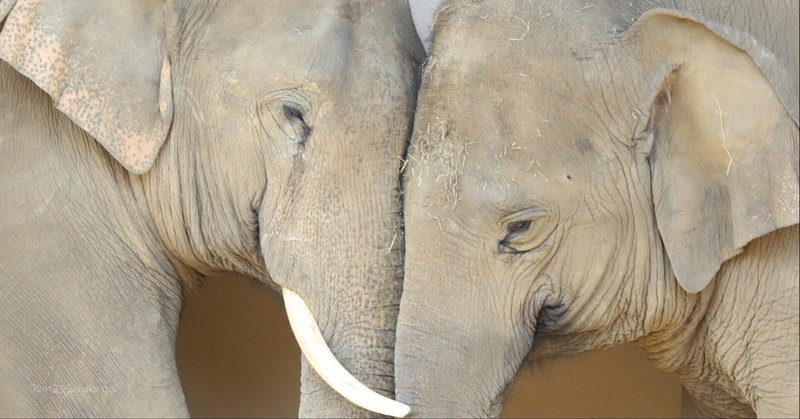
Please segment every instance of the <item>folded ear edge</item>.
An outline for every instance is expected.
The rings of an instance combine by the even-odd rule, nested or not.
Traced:
[[[725,43],[744,53],[751,60],[749,65],[765,82],[754,80],[753,89],[763,93],[760,102],[773,101],[768,114],[761,108],[762,116],[773,122],[766,128],[744,134],[747,123],[736,124],[736,114],[722,116],[729,110],[739,112],[753,107],[742,106],[741,100],[714,106],[714,90],[704,84],[695,88],[709,89],[696,104],[701,104],[690,117],[661,121],[661,131],[653,141],[650,159],[656,220],[674,273],[681,286],[688,292],[698,292],[705,288],[726,261],[741,253],[751,241],[778,229],[798,223],[798,197],[796,100],[793,107],[787,105],[787,92],[792,93],[787,70],[777,63],[776,57],[749,35],[723,25],[669,10],[658,9],[645,13],[631,29],[630,36],[638,36],[647,31],[649,24],[673,24],[678,21],[699,25]],[[659,85],[650,97],[654,106],[651,116],[654,126],[659,124],[658,119],[668,114],[664,105],[659,111],[658,100],[674,105],[676,91],[669,93],[672,82],[699,70],[697,64],[685,66],[685,60],[691,55],[690,48],[662,32],[656,42],[651,39],[642,45],[657,46],[660,52],[642,51],[650,62],[652,81]],[[712,135],[699,135],[684,125],[698,121],[715,130]],[[702,121],[703,115],[713,115],[714,121]],[[673,59],[665,59],[658,54],[671,55]],[[703,160],[709,155],[715,156],[713,161]],[[724,131],[728,131],[728,144],[725,143]],[[765,65],[775,71],[764,71]],[[709,238],[704,241],[697,236]]]
[[[702,25],[708,30],[729,43],[745,52],[753,61],[773,87],[782,104],[796,125],[800,125],[800,94],[793,86],[789,70],[779,62],[773,51],[768,48],[751,35],[738,30],[728,25],[713,21],[694,13],[663,8],[654,8],[642,14],[630,30],[632,30],[645,24],[652,19],[668,17],[685,20]]]

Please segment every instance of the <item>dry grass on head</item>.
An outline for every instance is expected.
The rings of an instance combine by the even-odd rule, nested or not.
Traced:
[[[469,153],[469,147],[472,143],[458,133],[454,122],[442,120],[437,120],[433,125],[427,124],[424,130],[418,130],[412,142],[408,155],[409,162],[404,162],[403,170],[409,170],[410,181],[421,185],[424,176],[433,174],[435,183],[442,186],[438,204],[448,204],[452,209],[456,209],[460,200],[458,184]]]

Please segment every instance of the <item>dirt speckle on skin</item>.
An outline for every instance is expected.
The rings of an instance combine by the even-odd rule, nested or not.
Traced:
[[[340,16],[346,19],[352,23],[358,23],[361,17],[362,13],[362,5],[357,2],[349,2],[344,4],[337,7],[337,11]]]

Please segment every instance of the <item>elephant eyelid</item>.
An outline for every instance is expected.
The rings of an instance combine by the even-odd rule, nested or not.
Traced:
[[[508,242],[504,239],[499,242],[497,246],[498,250],[498,253],[507,254],[514,254],[525,253],[520,251],[508,244]]]

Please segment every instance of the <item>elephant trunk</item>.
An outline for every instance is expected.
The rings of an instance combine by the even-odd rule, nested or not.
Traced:
[[[288,318],[292,329],[304,356],[308,363],[321,378],[333,389],[345,398],[361,408],[392,417],[405,417],[409,412],[408,406],[397,402],[373,391],[360,382],[347,371],[334,356],[324,339],[309,307],[297,294],[285,288],[283,294]]]
[[[533,336],[532,327],[517,327],[527,315],[524,310],[498,310],[502,296],[497,294],[489,275],[475,270],[467,244],[459,243],[464,253],[460,255],[450,250],[454,247],[450,240],[460,240],[460,235],[442,234],[436,217],[415,215],[410,211],[414,222],[406,225],[406,243],[405,274],[396,331],[395,358],[396,401],[410,405],[412,417],[496,417],[501,413],[503,397],[530,349]],[[515,302],[526,299],[523,295],[504,296]],[[455,229],[444,217],[440,217],[445,228]],[[408,196],[409,202],[418,197]]]
[[[401,406],[383,401],[374,403],[378,398],[363,391],[355,391],[357,381],[383,397],[394,398],[394,335],[402,285],[402,260],[403,242],[397,190],[399,163],[400,150],[377,157],[360,156],[354,148],[355,160],[361,160],[361,179],[335,169],[335,164],[345,164],[330,156],[330,167],[308,167],[300,174],[303,178],[292,199],[272,199],[278,207],[261,210],[269,217],[259,224],[264,226],[261,248],[270,277],[284,291],[284,297],[296,293],[304,303],[299,305],[287,298],[287,309],[302,305],[305,321],[294,315],[292,321],[299,344],[306,346],[306,337],[327,343],[330,353],[324,348],[310,351],[308,346],[303,350],[300,413],[304,417],[367,417],[377,415],[364,408],[388,415],[403,416]],[[336,366],[337,374],[313,370],[321,359],[328,365],[339,364],[356,379],[352,380]],[[298,331],[297,321],[315,326]],[[327,127],[318,125],[316,129],[321,134]],[[349,395],[350,401],[338,393]],[[309,148],[307,154],[316,152]]]
[[[380,8],[367,9],[350,35],[359,52],[331,61],[337,65],[354,65],[335,80],[338,96],[317,101],[314,111],[313,132],[301,152],[294,156],[288,177],[267,187],[260,220],[261,250],[269,276],[279,287],[301,296],[319,326],[319,331],[334,357],[349,374],[373,391],[385,397],[394,398],[394,358],[395,330],[402,288],[404,247],[400,191],[401,162],[409,139],[418,83],[418,72],[413,58],[422,56],[421,44],[408,45],[406,40],[413,39],[413,24],[407,2],[389,2]],[[369,417],[377,414],[351,403],[330,387],[326,371],[315,372],[312,366],[320,357],[307,351],[302,361],[300,417]],[[386,414],[402,416],[403,410],[399,405],[378,403],[362,406]],[[347,16],[361,14],[347,11]],[[347,377],[342,383],[352,383]],[[331,361],[326,353],[322,358]]]
[[[404,307],[398,323],[395,357],[396,369],[395,375],[397,400],[408,405],[411,410],[410,417],[496,417],[500,415],[501,404],[495,381],[487,382],[483,380],[498,377],[492,372],[492,356],[488,356],[474,340],[436,327],[432,319],[443,318],[422,309],[417,309],[417,315],[405,315]],[[403,305],[407,306],[404,295]]]
[[[395,351],[395,365],[396,399],[412,408],[410,417],[497,417],[501,412],[501,393],[514,374],[507,365],[516,361],[508,359],[507,338],[501,333],[481,334],[474,331],[498,330],[497,326],[487,328],[483,321],[492,321],[488,310],[479,310],[480,314],[490,318],[480,319],[464,307],[455,307],[452,303],[450,292],[418,294],[412,285],[411,289],[404,290],[398,321]],[[416,283],[427,281],[412,281]]]
[[[408,412],[406,407],[386,402],[385,398],[394,398],[394,332],[399,296],[399,277],[395,287],[388,284],[374,285],[377,289],[366,292],[355,292],[349,296],[345,296],[328,293],[330,300],[325,304],[313,303],[315,319],[319,319],[321,341],[327,343],[333,358],[342,365],[342,369],[353,376],[354,380],[344,379],[349,383],[358,382],[370,390],[370,404],[363,404],[349,397],[350,390],[343,390],[334,382],[327,380],[328,369],[315,369],[318,356],[310,350],[303,350],[301,381],[301,394],[299,416],[304,417],[376,417],[375,412],[385,415],[403,416]],[[383,291],[396,289],[396,296],[382,296]],[[302,348],[304,338],[295,333]],[[380,408],[388,404],[390,409]],[[378,399],[377,394],[385,399]],[[369,393],[361,391],[361,395]]]

